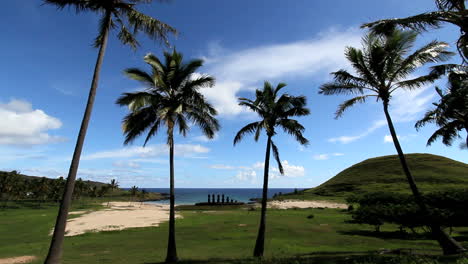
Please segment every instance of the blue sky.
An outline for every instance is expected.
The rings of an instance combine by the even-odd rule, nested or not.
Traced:
[[[208,0],[175,0],[167,4],[142,5],[139,9],[177,28],[181,32],[178,38],[171,38],[171,42],[187,58],[204,58],[205,64],[199,72],[213,75],[217,80],[216,87],[202,92],[218,109],[222,129],[214,141],[207,141],[195,127],[186,138],[176,137],[176,187],[261,187],[265,141],[263,136],[257,143],[249,137],[233,148],[232,141],[237,130],[257,117],[237,105],[236,96],[252,97],[255,88],[260,88],[264,80],[287,83],[286,92],[307,95],[311,116],[299,119],[306,128],[305,135],[311,143],[305,149],[287,135],[279,134],[276,139],[287,175],[280,176],[273,166],[270,186],[307,188],[318,185],[345,168],[370,157],[395,154],[393,144],[388,141],[388,133],[380,103],[371,103],[356,106],[337,121],[333,116],[337,105],[347,97],[317,95],[318,87],[330,79],[330,72],[349,67],[343,55],[344,46],[360,47],[360,40],[365,31],[358,28],[362,23],[383,18],[406,16],[434,9],[433,1],[422,0],[408,1],[398,0],[314,1],[248,0],[230,1]],[[37,0],[6,1],[0,12],[2,28],[0,75],[0,170],[18,170],[25,174],[52,177],[66,176],[89,87],[97,52],[91,45],[97,31],[98,18],[92,14],[75,14],[73,10],[58,11],[53,7],[40,5]],[[165,48],[141,35],[139,39],[142,45],[136,53],[120,44],[112,34],[105,58],[95,106],[80,165],[79,178],[108,182],[114,177],[125,187],[136,185],[140,187],[168,187],[168,158],[164,135],[157,136],[143,149],[141,140],[124,147],[120,121],[127,111],[113,103],[121,93],[140,89],[139,84],[126,78],[121,72],[128,67],[147,68],[142,59],[149,51],[160,56]],[[418,132],[412,127],[436,99],[433,85],[414,92],[395,94],[391,109],[404,151],[408,153],[432,153],[468,163],[467,150],[461,150],[457,145],[447,147],[438,142],[426,148],[426,141],[435,127],[429,125]],[[453,49],[458,32],[454,27],[448,27],[422,35],[418,41],[418,46],[434,39],[448,41]],[[437,83],[444,86],[445,79]]]

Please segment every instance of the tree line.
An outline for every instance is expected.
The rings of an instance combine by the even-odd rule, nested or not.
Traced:
[[[335,117],[340,117],[348,107],[373,99],[381,102],[391,136],[416,203],[423,215],[428,215],[430,211],[409,169],[392,120],[389,109],[393,93],[397,90],[411,90],[433,82],[445,74],[449,76],[449,91],[439,93],[441,99],[417,126],[434,121],[439,128],[429,140],[428,145],[441,136],[445,144],[450,144],[463,130],[468,131],[466,60],[468,52],[468,22],[465,0],[435,0],[437,11],[400,19],[387,19],[362,25],[371,28],[371,32],[364,36],[362,49],[348,47],[344,53],[357,74],[342,70],[333,73],[334,81],[320,86],[320,93],[326,95],[344,94],[356,96],[340,104]],[[176,262],[178,258],[176,250],[174,200],[174,133],[187,136],[190,123],[198,125],[209,139],[221,128],[215,116],[217,112],[198,90],[203,87],[213,87],[215,79],[207,74],[193,78],[197,69],[203,65],[203,60],[194,60],[184,63],[182,55],[175,50],[171,53],[164,52],[164,61],[149,53],[144,59],[151,69],[150,73],[134,68],[125,71],[127,76],[143,84],[144,90],[132,93],[123,94],[117,101],[119,105],[128,107],[129,113],[123,120],[124,143],[128,144],[147,132],[144,145],[163,128],[169,150],[170,176],[170,212],[168,246],[166,262]],[[97,36],[94,41],[95,47],[99,49],[88,99],[66,183],[49,251],[45,263],[60,263],[67,216],[75,188],[75,181],[84,142],[94,103],[101,68],[110,31],[115,30],[121,43],[135,49],[139,46],[136,34],[141,32],[153,39],[168,43],[168,35],[178,33],[174,28],[137,10],[136,5],[142,3],[151,3],[151,0],[43,0],[58,8],[73,7],[78,12],[91,12],[101,18]],[[274,85],[266,81],[262,89],[257,89],[254,99],[239,98],[239,104],[258,114],[260,120],[247,125],[240,130],[234,139],[234,144],[238,144],[245,135],[252,134],[257,141],[263,130],[267,135],[260,225],[253,256],[263,257],[265,235],[267,194],[269,174],[269,160],[272,153],[282,174],[283,170],[278,149],[273,139],[278,132],[283,131],[305,146],[309,141],[301,135],[305,129],[295,118],[309,115],[305,96],[292,96],[284,92],[285,83]],[[448,43],[434,41],[414,51],[413,46],[418,33],[433,28],[437,28],[447,23],[460,27],[460,38],[456,44],[463,64],[443,65],[433,69],[427,74],[414,78],[409,77],[424,64],[445,62],[453,54],[447,50]],[[445,254],[455,254],[466,250],[447,234],[439,223],[428,223],[432,237],[438,241]],[[458,95],[465,96],[460,102]],[[401,28],[412,29],[402,32]],[[450,78],[457,75],[461,78]]]
[[[65,190],[65,179],[61,177],[54,179],[43,177],[37,177],[25,176],[14,170],[10,172],[0,171],[0,200],[4,202],[4,206],[8,201],[29,200],[33,200],[39,203],[48,201],[59,202]],[[73,200],[77,200],[83,197],[102,197],[119,187],[115,179],[108,184],[103,183],[99,184],[94,182],[82,180],[80,177],[75,184],[75,189],[73,193]]]

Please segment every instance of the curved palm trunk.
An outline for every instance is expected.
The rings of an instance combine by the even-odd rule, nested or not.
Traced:
[[[270,152],[271,144],[271,136],[268,136],[267,146],[266,151],[264,167],[264,171],[263,190],[262,194],[261,215],[260,224],[257,238],[254,250],[254,257],[263,257],[265,236],[266,220],[267,201],[268,197],[268,181]]]
[[[169,227],[168,246],[167,250],[166,263],[170,263],[177,262],[178,260],[176,247],[175,232],[175,206],[174,183],[174,147],[173,132],[173,128],[170,128],[169,142],[170,156],[170,208]]]
[[[49,250],[45,262],[47,264],[56,264],[61,262],[62,250],[66,226],[67,218],[72,198],[77,172],[79,166],[80,158],[86,134],[92,111],[98,84],[99,76],[107,44],[110,25],[110,13],[106,13],[107,25],[99,51],[96,63],[92,82],[85,111],[81,125],[69,171],[63,196],[61,202]]]
[[[429,213],[422,196],[410,171],[408,167],[407,163],[398,139],[390,115],[388,111],[388,103],[384,103],[384,110],[386,118],[392,138],[400,160],[401,165],[405,174],[416,202],[421,209],[424,214],[429,215]],[[430,228],[433,238],[438,241],[439,244],[443,251],[444,255],[456,254],[466,251],[463,247],[443,230],[440,225],[434,223],[430,223]]]

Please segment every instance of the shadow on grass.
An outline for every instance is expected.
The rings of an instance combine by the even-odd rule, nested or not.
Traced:
[[[432,239],[429,233],[412,233],[396,231],[382,231],[378,232],[366,230],[354,230],[350,231],[338,231],[338,233],[345,235],[355,235],[371,237],[379,238],[384,239],[394,239],[415,240],[432,240]]]
[[[416,264],[443,264],[456,263],[458,259],[467,257],[455,256],[448,257],[427,255],[382,255],[370,252],[316,252],[307,254],[283,258],[271,258],[257,259],[253,258],[231,259],[224,259],[220,258],[204,260],[182,260],[176,263],[181,264],[200,264],[204,263],[211,264],[381,264],[403,264],[407,263]],[[165,262],[159,262],[157,263],[144,263],[147,264],[162,264]]]

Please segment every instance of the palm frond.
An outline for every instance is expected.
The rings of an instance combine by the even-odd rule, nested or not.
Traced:
[[[169,25],[158,20],[154,18],[141,13],[136,10],[132,8],[133,9],[125,10],[128,20],[129,24],[133,29],[134,35],[140,31],[144,32],[149,37],[154,40],[161,40],[164,44],[169,45],[168,34],[177,34],[177,30]]]
[[[366,96],[361,96],[355,97],[346,101],[339,105],[338,109],[335,113],[335,117],[336,119],[341,117],[346,110],[351,107],[358,103],[365,103],[366,99],[371,96],[376,96],[374,95],[364,95]]]
[[[439,28],[442,21],[446,20],[446,13],[439,11],[434,12],[429,12],[417,15],[404,18],[388,19],[379,20],[374,22],[362,24],[361,28],[371,28],[373,32],[380,34],[388,32],[394,29],[398,26],[409,29],[419,31],[425,31],[430,28]]]
[[[254,133],[258,128],[259,125],[260,127],[260,122],[254,122],[245,126],[241,129],[239,130],[234,139],[233,144],[235,145],[242,140],[243,137],[248,134]]]
[[[282,119],[278,121],[278,125],[287,133],[295,137],[296,141],[297,141],[302,145],[308,145],[309,141],[304,137],[302,133],[306,130],[305,129],[297,120],[291,119]]]
[[[284,170],[280,159],[279,152],[278,148],[272,140],[271,139],[271,144],[273,152],[273,155],[277,163],[279,171],[282,174],[280,175],[284,175]]]
[[[154,87],[155,84],[153,79],[149,74],[144,71],[137,68],[129,68],[125,70],[124,69],[124,74],[129,78],[138,81],[146,87]]]

